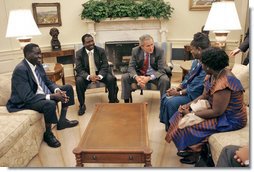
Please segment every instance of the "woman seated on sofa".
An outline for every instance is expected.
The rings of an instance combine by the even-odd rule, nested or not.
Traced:
[[[199,60],[201,58],[201,54],[202,50],[208,48],[210,45],[210,41],[207,35],[200,32],[199,32],[195,34],[191,43],[191,51],[192,55],[195,60],[193,60],[191,68],[189,72],[184,78],[184,79],[180,85],[176,88],[172,88],[168,89],[166,93],[162,96],[161,100],[160,109],[160,122],[165,124],[165,129],[167,132],[169,125],[169,120],[178,109],[180,105],[182,105],[190,102],[195,99],[202,94],[203,88],[203,82],[206,75],[205,71],[203,70]]]
[[[222,49],[216,48],[208,48],[202,52],[201,59],[202,67],[208,75],[205,78],[203,94],[193,101],[194,102],[203,99],[207,100],[212,107],[204,110],[196,111],[195,115],[199,117],[204,121],[179,129],[178,125],[183,116],[191,112],[190,103],[179,107],[178,112],[176,112],[170,120],[170,126],[165,140],[170,143],[173,140],[179,152],[176,154],[185,158],[179,160],[183,163],[190,163],[190,161],[196,162],[185,157],[185,156],[189,155],[188,152],[200,152],[203,143],[207,141],[207,137],[215,133],[236,130],[243,128],[247,122],[247,115],[243,100],[243,94],[244,90],[239,80],[232,74],[230,70],[226,68],[228,65],[229,59],[227,54]]]

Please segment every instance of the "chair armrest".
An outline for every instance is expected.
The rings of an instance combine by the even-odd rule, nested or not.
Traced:
[[[110,68],[108,68],[112,75],[114,76],[114,69],[113,71],[114,67],[114,66],[112,62],[108,61],[109,67]]]
[[[169,66],[165,66],[164,69],[165,72],[168,77],[171,78],[172,74],[172,71],[173,67]]]

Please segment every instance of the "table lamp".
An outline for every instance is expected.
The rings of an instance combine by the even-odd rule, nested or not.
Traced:
[[[19,40],[21,48],[22,48],[27,44],[31,42],[31,36],[38,35],[42,34],[41,33],[37,26],[30,10],[28,9],[21,9],[19,10],[11,10],[9,14],[6,36],[7,38],[11,37],[15,37]]]
[[[226,46],[225,45],[228,33],[232,30],[241,30],[241,27],[239,19],[235,5],[234,1],[222,1],[220,2],[216,2],[212,3],[212,6],[205,24],[204,30],[209,31],[213,31],[214,35],[215,33],[215,38],[220,47]]]

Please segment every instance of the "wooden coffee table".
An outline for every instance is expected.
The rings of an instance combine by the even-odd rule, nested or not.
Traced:
[[[104,103],[96,104],[96,107],[92,117],[91,118],[85,131],[82,136],[80,141],[77,147],[72,151],[75,155],[76,159],[76,166],[82,167],[84,163],[144,163],[146,167],[151,167],[151,157],[152,151],[149,146],[148,130],[147,119],[147,103],[134,103],[130,104],[122,103],[114,104]]]

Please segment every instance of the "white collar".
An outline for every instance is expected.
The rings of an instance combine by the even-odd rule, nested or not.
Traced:
[[[36,66],[37,65],[34,65],[27,60],[28,59],[25,59],[29,66],[32,70],[35,70]]]
[[[88,52],[92,52],[93,55],[94,53],[94,49],[93,49],[90,51],[89,50],[85,49],[88,55],[90,53]]]

